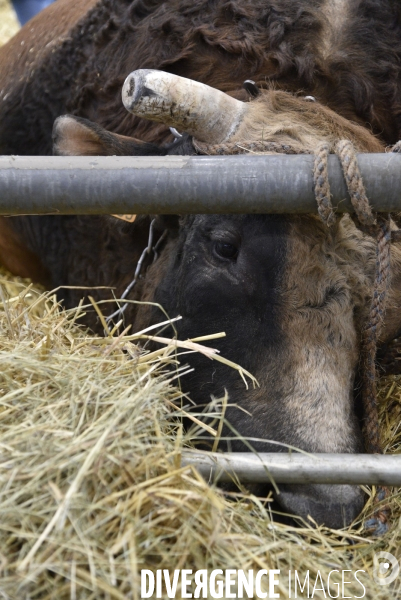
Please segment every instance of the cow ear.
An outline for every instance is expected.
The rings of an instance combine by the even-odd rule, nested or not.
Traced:
[[[125,136],[113,133],[108,131],[97,124],[85,119],[69,115],[64,115],[57,118],[53,127],[53,155],[64,156],[109,156],[113,155],[120,156],[161,155],[165,154],[165,151],[154,144],[147,143],[132,137]]]

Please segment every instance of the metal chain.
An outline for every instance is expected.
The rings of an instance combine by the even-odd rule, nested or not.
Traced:
[[[157,251],[167,234],[167,230],[165,230],[155,245],[153,247],[154,231],[154,226],[156,219],[152,219],[149,230],[148,242],[141,255],[137,263],[133,279],[120,297],[121,300],[125,299],[136,284],[141,275],[143,264],[146,257],[152,252],[154,253],[154,257],[153,262],[157,259],[158,255]],[[114,312],[106,318],[106,322],[108,323],[116,317],[121,318],[126,309],[129,304],[130,303],[126,302]]]

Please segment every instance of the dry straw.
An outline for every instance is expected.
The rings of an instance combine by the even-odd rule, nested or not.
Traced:
[[[391,500],[394,522],[386,537],[375,541],[364,534],[361,523],[370,512],[370,500],[360,518],[348,531],[332,531],[306,522],[299,527],[278,524],[266,499],[253,497],[243,489],[235,496],[207,485],[191,467],[180,468],[180,449],[191,444],[188,434],[183,433],[180,417],[189,403],[176,385],[177,373],[186,371],[179,363],[180,343],[162,338],[159,351],[139,350],[132,334],[95,337],[78,325],[81,314],[92,306],[63,313],[51,292],[46,294],[4,273],[0,278],[0,390],[0,597],[12,600],[140,599],[140,569],[151,569],[259,569],[279,568],[282,598],[288,597],[287,582],[289,568],[305,575],[308,568],[313,582],[319,570],[324,580],[332,569],[367,570],[361,578],[367,589],[366,598],[389,598],[390,590],[375,583],[371,577],[373,554],[383,549],[399,556],[401,544],[401,494],[395,493]],[[394,377],[385,381],[381,390],[381,425],[387,451],[400,452],[401,386]],[[211,430],[218,439],[222,403],[209,407],[207,426],[195,415],[194,431]],[[361,588],[355,581],[346,588],[349,596],[361,595]],[[391,598],[401,597],[401,581],[392,583]],[[314,598],[325,598],[322,591],[314,593]]]
[[[4,44],[9,39],[17,32],[19,28],[19,24],[16,16],[8,0],[0,0],[0,45]]]

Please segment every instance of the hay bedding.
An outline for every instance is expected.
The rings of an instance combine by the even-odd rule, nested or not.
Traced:
[[[11,37],[17,32],[19,28],[19,24],[16,16],[8,0],[0,0],[0,45],[4,44]]]
[[[395,490],[391,500],[393,515],[392,528],[386,536],[375,541],[364,534],[361,522],[371,513],[370,499],[360,520],[350,530],[338,532],[309,526],[297,528],[276,523],[267,502],[249,495],[244,490],[235,498],[207,485],[191,468],[180,468],[180,450],[191,441],[183,436],[178,413],[170,407],[184,400],[174,384],[179,366],[173,372],[166,367],[177,362],[173,344],[152,355],[138,349],[129,337],[101,341],[78,325],[83,309],[63,313],[52,294],[46,294],[25,282],[0,272],[0,598],[12,600],[140,599],[140,569],[160,569],[280,569],[280,597],[288,598],[288,571],[297,569],[303,580],[308,568],[313,583],[319,570],[324,582],[332,569],[366,570],[359,576],[366,588],[365,599],[401,598],[401,576],[389,587],[377,585],[371,577],[374,552],[385,550],[401,558],[401,492]],[[401,381],[396,376],[382,381],[380,396],[381,430],[387,452],[401,452]],[[8,3],[0,0],[0,45],[19,27]],[[361,596],[361,586],[348,584],[344,595]],[[313,598],[329,597],[327,591],[315,591]]]
[[[0,278],[0,597],[13,600],[130,599],[140,598],[140,569],[260,569],[280,569],[281,598],[288,598],[287,583],[289,568],[305,575],[309,568],[312,581],[319,570],[324,580],[332,569],[368,570],[360,577],[367,590],[365,598],[401,598],[400,579],[390,589],[377,585],[371,578],[373,553],[384,549],[398,556],[401,543],[401,493],[392,497],[393,527],[386,537],[375,541],[364,535],[360,521],[343,533],[306,525],[301,529],[276,523],[269,511],[269,503],[248,495],[244,489],[236,499],[208,485],[190,468],[180,468],[180,450],[191,442],[184,435],[171,403],[179,404],[182,398],[179,388],[173,385],[177,372],[166,367],[176,362],[173,344],[151,354],[137,348],[128,335],[114,340],[97,338],[78,325],[83,308],[63,313],[52,294],[45,294],[4,273]],[[401,386],[394,377],[383,384],[381,419],[388,451],[400,451]],[[348,595],[361,596],[360,585],[347,585]],[[323,590],[312,597],[325,598]]]

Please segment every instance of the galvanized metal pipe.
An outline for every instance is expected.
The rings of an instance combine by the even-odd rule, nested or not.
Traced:
[[[250,453],[224,453],[224,454],[193,451],[183,451],[181,462],[182,466],[193,465],[205,479],[218,480],[222,482],[232,481],[234,473],[242,483],[264,482],[269,483],[272,479],[277,483],[306,484],[306,483],[323,484],[367,484],[396,486],[401,485],[401,455],[331,454],[319,454],[309,455],[297,452],[287,453],[261,453],[257,455]]]
[[[116,214],[253,213],[316,213],[312,176],[313,156],[307,155],[288,156],[284,155],[242,156],[200,157],[22,157],[6,156],[0,157],[0,214]],[[368,197],[374,209],[378,211],[401,211],[401,154],[384,154],[360,154],[358,158]],[[334,155],[329,157],[328,169],[333,203],[339,212],[352,211],[338,158]]]

